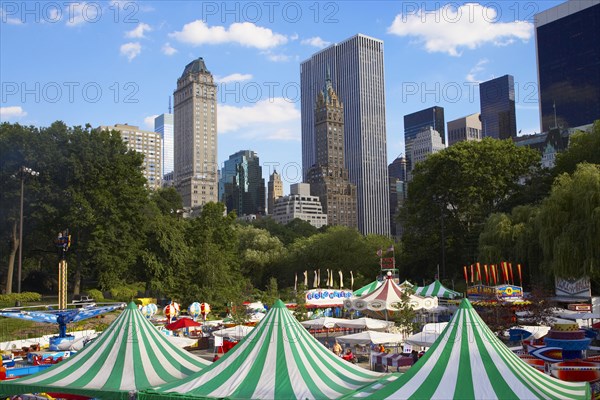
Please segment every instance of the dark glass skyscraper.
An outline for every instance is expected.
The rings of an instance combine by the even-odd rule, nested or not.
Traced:
[[[438,132],[439,132],[442,139],[442,143],[446,144],[444,109],[443,107],[435,106],[410,114],[404,116],[404,128],[405,150],[408,165],[407,167],[410,171],[412,164],[411,155],[412,143],[416,136],[424,129],[431,127]]]
[[[221,171],[221,176],[219,182],[219,195],[220,201],[226,205],[228,212],[235,210],[239,216],[254,214],[265,215],[265,182],[262,176],[262,168],[259,163],[259,157],[255,152],[248,150],[243,150],[232,155],[224,162],[224,166]]]
[[[568,1],[536,15],[535,22],[539,88],[540,120],[541,129],[544,133],[556,126],[567,128],[573,128],[591,123],[600,117],[600,0],[587,0],[583,1]]]
[[[481,120],[483,137],[490,137],[498,139],[506,139],[516,137],[517,132],[516,127],[515,97],[514,84],[514,77],[510,75],[505,75],[479,84],[480,94]]]

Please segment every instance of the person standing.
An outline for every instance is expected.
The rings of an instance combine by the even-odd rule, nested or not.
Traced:
[[[332,350],[336,356],[341,356],[343,350],[342,347],[337,340],[336,340],[333,346]]]

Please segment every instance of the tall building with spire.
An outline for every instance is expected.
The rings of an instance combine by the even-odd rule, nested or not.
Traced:
[[[326,72],[330,67],[332,83],[344,107],[344,159],[350,182],[356,185],[357,197],[357,223],[359,231],[364,234],[374,233],[390,236],[388,186],[387,155],[383,45],[383,41],[360,34],[357,35],[319,51],[303,62],[300,69],[301,93],[302,149],[303,176],[306,180],[308,171],[316,162],[315,98],[325,84]]]
[[[177,88],[174,93],[174,176],[175,186],[182,197],[184,207],[200,207],[207,202],[218,202],[217,126],[217,88],[212,75],[208,70],[203,59],[198,58],[187,65],[177,83]]]
[[[330,74],[328,70],[324,89],[318,94],[316,99],[314,120],[315,124],[315,145],[316,163],[309,169],[307,179],[310,184],[311,195],[319,197],[323,208],[323,212],[327,213],[328,225],[340,225],[355,228],[357,227],[356,209],[356,186],[350,183],[348,179],[348,171],[345,166],[344,159],[344,108],[332,85]]]
[[[275,169],[272,175],[271,173],[268,185],[268,202],[267,200],[268,208],[268,214],[271,215],[274,213],[275,200],[283,196],[283,185],[281,177]]]

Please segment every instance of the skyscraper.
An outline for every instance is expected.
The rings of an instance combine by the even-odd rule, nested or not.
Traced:
[[[280,176],[276,170],[270,176],[268,184],[268,202],[267,200],[268,208],[268,214],[272,215],[274,211],[274,205],[276,199],[283,196],[283,184]]]
[[[439,133],[444,144],[446,143],[445,134],[445,128],[444,107],[434,106],[429,108],[412,113],[404,116],[404,129],[405,147],[407,162],[407,167],[409,171],[412,169],[412,150],[411,152],[412,143],[416,137],[423,129],[431,127]]]
[[[504,75],[504,76],[484,82],[479,85],[480,93],[480,101],[481,117],[483,137],[490,137],[498,139],[506,139],[516,137],[517,132],[516,125],[514,78],[510,75]]]
[[[391,221],[390,225],[391,229],[391,235],[398,240],[401,238],[403,232],[402,225],[398,218],[400,211],[403,206],[407,196],[407,177],[408,173],[407,168],[407,162],[404,156],[400,155],[388,166],[389,182],[389,187],[390,215]]]
[[[219,198],[226,206],[228,211],[236,211],[239,216],[254,214],[265,215],[265,183],[262,174],[262,168],[259,163],[259,157],[254,151],[248,150],[242,150],[232,155],[224,162],[224,166],[221,170],[219,185]]]
[[[482,127],[480,113],[476,113],[451,121],[447,122],[448,142],[448,147],[460,141],[465,141],[482,140]]]
[[[439,133],[431,127],[423,128],[417,135],[413,141],[411,152],[412,165],[410,171],[414,170],[415,166],[420,162],[425,160],[430,155],[445,149],[445,145],[442,141]]]
[[[212,75],[207,69],[203,59],[199,58],[187,64],[182,75],[177,81],[177,88],[174,93],[174,176],[175,186],[182,197],[184,207],[199,207],[208,202],[218,202],[217,151],[217,109],[216,94],[217,88]]]
[[[599,37],[600,27],[600,0],[571,0],[535,15],[535,22],[539,93],[540,123],[542,132],[547,132],[554,127],[573,128],[588,124],[600,118],[600,41]]]
[[[165,175],[173,172],[174,164],[173,152],[174,140],[174,133],[173,114],[169,113],[165,113],[156,117],[154,121],[154,131],[160,135],[163,144],[162,148],[163,152],[162,157],[162,173]]]
[[[317,95],[315,109],[315,132],[316,162],[309,170],[307,179],[310,184],[311,195],[319,197],[323,208],[323,212],[327,214],[328,225],[338,225],[357,228],[356,211],[356,186],[350,183],[348,179],[348,171],[344,164],[344,109],[333,87],[328,73],[324,89]]]
[[[348,170],[350,182],[357,186],[357,221],[359,231],[364,234],[375,233],[389,236],[389,213],[384,80],[383,41],[358,34],[338,44],[332,45],[315,54],[301,64],[302,161],[304,178],[316,161],[314,108],[316,95],[324,87],[328,68],[331,72],[331,80],[344,107],[344,131],[345,165]]]

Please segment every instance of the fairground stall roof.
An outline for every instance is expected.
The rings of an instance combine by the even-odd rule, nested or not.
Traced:
[[[156,386],[181,379],[206,367],[210,363],[174,345],[143,316],[134,303],[130,303],[117,319],[94,341],[74,356],[39,373],[11,381],[0,382],[0,394],[18,394],[36,392],[54,392],[81,395],[100,398],[121,399],[128,399],[132,393],[144,388]]]
[[[436,279],[434,282],[429,285],[421,287],[416,288],[415,294],[422,296],[432,296],[440,298],[448,299],[452,299],[463,296],[458,292],[449,289],[443,286],[440,281]]]
[[[590,385],[586,382],[569,382],[558,380],[535,369],[524,362],[501,342],[487,326],[472,307],[468,300],[464,299],[451,321],[433,345],[417,363],[401,376],[395,374],[360,389],[343,398],[362,399],[485,399],[591,399]]]
[[[296,319],[279,299],[254,330],[213,365],[181,381],[165,385],[158,388],[143,391],[138,394],[138,399],[186,399],[191,398],[264,399],[331,399],[338,398],[380,378],[385,375],[361,368],[337,356],[314,338]]]

